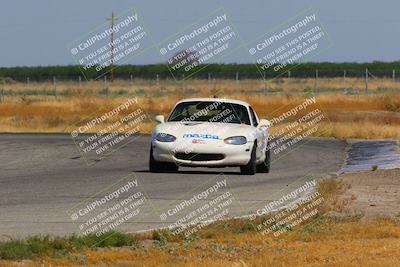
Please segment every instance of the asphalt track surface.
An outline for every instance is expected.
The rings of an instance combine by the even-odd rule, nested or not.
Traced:
[[[306,180],[317,179],[340,170],[345,158],[346,141],[317,138],[308,139],[278,156],[274,156],[270,174],[261,173],[251,176],[239,175],[239,168],[180,168],[179,173],[149,173],[147,168],[150,143],[149,135],[135,137],[131,142],[108,157],[98,161],[90,161],[91,165],[87,164],[69,135],[59,134],[0,134],[0,238],[18,238],[38,234],[64,235],[74,233],[83,233],[90,216],[95,217],[100,209],[88,213],[84,216],[71,219],[71,215],[95,200],[112,192],[121,185],[125,185],[127,181],[136,180],[140,186],[140,190],[146,197],[139,214],[123,222],[115,228],[125,231],[136,231],[168,226],[189,212],[189,208],[169,217],[168,210],[210,187],[218,181],[226,181],[229,186],[210,196],[210,199],[227,191],[234,196],[234,201],[229,203],[229,217],[246,215],[256,212],[259,208],[304,184]],[[107,201],[103,208],[112,207],[122,198]],[[167,219],[160,216],[167,213]]]

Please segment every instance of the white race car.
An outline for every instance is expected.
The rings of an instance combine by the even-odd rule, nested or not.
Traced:
[[[164,115],[158,115],[154,118],[159,123],[152,133],[149,166],[150,172],[173,172],[178,171],[179,166],[204,167],[240,167],[241,174],[254,175],[257,171],[266,173],[270,172],[270,153],[268,147],[268,129],[270,122],[259,118],[250,105],[242,101],[217,98],[195,98],[179,101],[176,105],[165,122]]]

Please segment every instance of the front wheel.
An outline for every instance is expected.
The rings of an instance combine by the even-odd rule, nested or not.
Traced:
[[[171,172],[177,172],[179,167],[175,164],[174,163],[162,162],[156,161],[153,156],[153,149],[151,146],[149,161],[149,171],[154,173]]]
[[[270,150],[267,145],[267,147],[265,151],[265,158],[263,162],[257,166],[257,172],[264,173],[268,173],[270,172],[271,160],[270,154]]]
[[[247,165],[243,166],[240,167],[240,171],[242,175],[255,175],[257,170],[256,159],[256,146],[253,146],[250,159]]]

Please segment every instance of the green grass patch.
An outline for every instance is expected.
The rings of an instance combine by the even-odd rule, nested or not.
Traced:
[[[85,249],[93,249],[101,247],[121,247],[126,246],[137,247],[138,241],[136,237],[126,234],[118,232],[109,232],[99,237],[94,235],[80,236],[74,235],[67,237],[34,236],[23,240],[13,240],[0,242],[0,259],[5,260],[15,260],[39,258],[44,256],[53,257],[62,257],[72,252],[76,252]]]

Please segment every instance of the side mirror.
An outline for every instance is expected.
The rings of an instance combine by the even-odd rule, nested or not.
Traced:
[[[259,123],[258,127],[268,127],[268,128],[272,126],[272,124],[269,120],[263,119],[261,119]]]
[[[156,117],[155,115],[155,119],[158,123],[162,123],[160,124],[164,123],[164,116],[162,115],[157,115]]]

